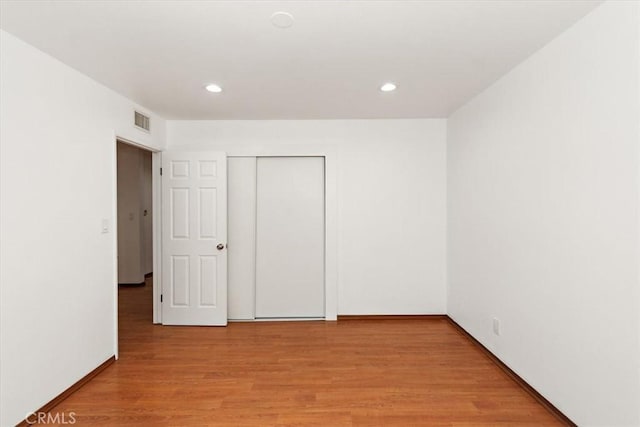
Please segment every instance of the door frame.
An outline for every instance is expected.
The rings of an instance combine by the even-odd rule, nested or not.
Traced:
[[[152,222],[153,248],[153,324],[162,324],[162,307],[161,305],[162,291],[162,192],[161,173],[162,159],[162,151],[152,151],[152,207],[153,211]]]
[[[338,158],[336,146],[324,145],[292,146],[288,145],[256,148],[246,147],[178,147],[185,151],[198,150],[225,151],[228,157],[325,157],[325,321],[336,321],[338,312],[338,244],[339,238],[338,207]],[[162,241],[161,237],[162,211],[162,187],[160,171],[162,151],[115,134],[113,146],[114,165],[113,176],[113,216],[114,272],[114,284],[115,354],[118,358],[118,318],[117,211],[117,142],[120,141],[152,152],[152,176],[153,236],[153,324],[162,324],[161,296],[162,292]]]
[[[112,225],[111,229],[113,249],[113,268],[114,274],[113,279],[114,301],[114,350],[115,358],[119,359],[119,342],[118,325],[119,321],[118,288],[118,206],[117,177],[118,173],[117,154],[117,144],[120,142],[150,152],[152,156],[152,208],[153,212],[152,221],[153,274],[152,278],[153,294],[153,324],[161,323],[161,308],[160,304],[161,290],[161,223],[160,219],[161,203],[161,183],[160,178],[161,150],[150,147],[114,133],[112,149],[113,162],[112,179],[113,196],[112,201]]]
[[[236,148],[226,147],[227,158],[238,157],[324,157],[325,161],[324,181],[325,187],[325,244],[324,253],[325,309],[325,321],[336,321],[338,310],[338,224],[337,149],[332,146],[267,146],[258,148],[240,147]],[[216,146],[210,149],[217,150]]]

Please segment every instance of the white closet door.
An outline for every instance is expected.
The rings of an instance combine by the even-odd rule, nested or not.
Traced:
[[[255,248],[256,218],[256,157],[228,157],[228,296],[228,320],[253,320],[255,316]]]
[[[256,318],[324,317],[324,157],[262,157],[257,159],[256,274]]]

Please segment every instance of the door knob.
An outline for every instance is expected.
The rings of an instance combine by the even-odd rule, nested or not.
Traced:
[[[220,243],[216,246],[218,250],[223,250],[225,246],[224,244]]]

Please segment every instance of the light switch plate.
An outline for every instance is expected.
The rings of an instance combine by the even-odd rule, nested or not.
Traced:
[[[500,322],[498,318],[493,318],[493,331],[495,335],[499,336],[500,334]]]

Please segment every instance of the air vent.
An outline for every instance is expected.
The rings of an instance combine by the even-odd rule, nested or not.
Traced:
[[[150,118],[147,116],[137,111],[135,111],[135,115],[134,122],[135,126],[148,132],[150,131]]]

